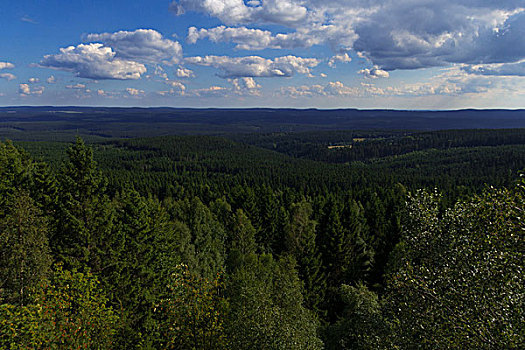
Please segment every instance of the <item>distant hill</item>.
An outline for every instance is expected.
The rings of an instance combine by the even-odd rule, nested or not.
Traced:
[[[292,132],[328,130],[420,130],[511,128],[525,128],[525,110],[477,110],[431,111],[367,110],[345,109],[328,110],[304,109],[205,109],[74,107],[0,107],[0,139],[70,141],[74,135],[80,135],[89,140],[170,135],[209,134]]]

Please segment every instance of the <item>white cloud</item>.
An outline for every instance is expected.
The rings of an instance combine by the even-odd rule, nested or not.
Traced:
[[[195,44],[198,40],[207,39],[213,42],[232,42],[236,44],[236,49],[241,50],[282,49],[307,48],[320,44],[327,43],[335,50],[344,49],[348,50],[357,37],[351,28],[345,27],[340,27],[330,24],[313,24],[310,26],[297,28],[296,32],[288,33],[280,33],[274,34],[269,30],[254,29],[243,27],[229,27],[221,26],[209,29],[192,27],[189,28],[187,39],[188,43]]]
[[[229,88],[218,86],[212,86],[208,88],[198,89],[192,90],[192,95],[199,97],[223,97],[229,95],[231,91]]]
[[[45,88],[41,86],[37,86],[33,88],[31,88],[29,84],[19,84],[19,89],[18,91],[21,96],[38,95],[42,95],[45,89]]]
[[[178,81],[166,79],[165,84],[171,87],[169,91],[164,91],[164,94],[168,94],[172,95],[176,94],[177,95],[184,95],[186,90],[186,86],[182,83]]]
[[[6,79],[6,80],[10,81],[16,79],[16,76],[10,73],[0,73],[0,78]]]
[[[144,94],[145,92],[142,90],[134,88],[126,88],[125,92],[126,91],[128,95],[136,97]]]
[[[446,69],[443,73],[442,73],[428,80],[411,84],[403,84],[399,86],[377,87],[372,84],[362,84],[364,91],[369,94],[388,96],[404,96],[408,97],[429,96],[442,95],[455,96],[467,94],[477,94],[486,93],[492,90],[500,89],[509,91],[512,90],[511,84],[494,77],[477,76],[473,74],[469,74],[458,68]]]
[[[180,67],[176,70],[176,76],[180,78],[189,78],[194,77],[194,72],[191,70],[186,68]]]
[[[386,71],[379,68],[378,66],[374,66],[373,68],[369,69],[363,69],[358,71],[358,74],[362,74],[367,78],[375,79],[376,78],[388,78],[390,74]]]
[[[28,79],[28,81],[30,84],[34,84],[39,82],[40,80],[38,78],[32,77]]]
[[[179,15],[187,11],[198,11],[217,18],[227,26],[243,26],[230,28],[222,26],[210,29],[191,28],[187,39],[190,43],[200,39],[208,39],[215,42],[233,42],[238,49],[251,49],[309,47],[313,45],[328,45],[336,52],[346,52],[352,50],[384,70],[428,68],[438,66],[448,66],[455,63],[472,64],[491,64],[514,63],[525,59],[525,6],[522,0],[503,0],[499,1],[483,0],[427,0],[423,1],[405,0],[394,1],[390,0],[270,0],[249,2],[241,0],[180,0],[172,2],[171,9]],[[281,33],[249,27],[256,27],[264,24],[277,24],[291,29]]]
[[[145,63],[162,63],[170,65],[178,63],[182,56],[182,47],[178,42],[163,38],[162,34],[152,29],[140,29],[133,31],[120,31],[113,33],[91,34],[87,35],[87,40],[91,42],[102,42],[104,46],[111,47],[116,53],[115,58]]]
[[[46,81],[48,84],[52,84],[56,83],[56,78],[52,75],[48,77]]]
[[[290,25],[304,21],[308,14],[308,10],[297,1],[291,0],[267,0],[259,2],[253,0],[248,5],[242,0],[179,0],[172,3],[169,9],[177,15],[181,15],[187,11],[198,11],[207,13],[214,17],[218,18],[223,22],[228,24],[251,23],[255,21],[265,23],[269,23],[285,25]]]
[[[15,68],[15,65],[9,62],[0,62],[0,70],[6,69],[10,69]],[[16,79],[16,77],[14,74],[8,73],[0,73],[0,78],[5,79],[9,81]]]
[[[319,64],[319,60],[312,58],[304,58],[293,56],[289,56],[277,57],[273,59],[267,59],[257,56],[238,57],[220,56],[205,56],[203,57],[197,56],[185,58],[188,63],[204,66],[211,66],[220,70],[219,76],[225,78],[258,77],[289,77],[295,75],[296,73],[310,75],[311,69]]]
[[[425,81],[409,84],[403,84],[391,86],[377,86],[372,83],[361,83],[360,86],[354,87],[345,86],[341,81],[331,82],[325,85],[313,85],[291,86],[280,88],[280,94],[289,96],[294,98],[324,96],[329,97],[352,97],[361,98],[377,96],[388,97],[407,97],[444,96],[481,95],[491,93],[521,93],[523,84],[518,84],[517,79],[523,79],[519,77],[508,77],[504,78],[492,76],[482,76],[474,74],[468,74],[460,68],[454,67],[443,71],[443,72]]]
[[[19,84],[19,93],[23,95],[30,95],[31,91],[30,90],[29,84]]]
[[[248,77],[232,79],[228,80],[232,85],[232,91],[240,95],[251,95],[258,96],[261,94],[259,89],[262,87],[252,78]]]
[[[463,68],[466,72],[478,75],[501,76],[518,76],[525,77],[525,60],[516,63],[496,64],[478,65],[468,66]]]
[[[66,85],[66,88],[69,89],[85,89],[86,87],[86,85],[84,84],[78,83],[74,85]]]
[[[325,96],[340,97],[355,97],[361,94],[360,90],[357,88],[345,86],[341,81],[337,81],[335,82],[330,82],[325,85],[309,85],[311,86],[304,85],[296,87],[292,86],[284,87],[280,90],[281,94],[296,98],[299,97]]]
[[[143,64],[133,61],[115,57],[116,53],[110,48],[98,43],[82,44],[75,46],[70,46],[66,48],[61,48],[59,54],[51,55],[46,55],[40,63],[41,67],[49,68],[66,71],[74,73],[77,77],[93,79],[116,79],[121,80],[134,79],[138,79],[146,72],[146,68]]]
[[[163,67],[158,65],[155,68],[154,74],[162,78],[167,79],[168,77],[168,76]]]
[[[335,67],[337,62],[347,63],[351,62],[351,57],[347,54],[349,53],[345,53],[341,54],[335,55],[333,57],[332,56],[328,62],[328,65],[331,67]]]
[[[0,70],[5,69],[10,69],[15,68],[15,65],[9,62],[0,62]]]
[[[37,24],[39,23],[30,17],[26,15],[19,19],[24,22],[33,24]]]
[[[31,92],[34,95],[42,95],[45,89],[45,87],[41,86],[36,86],[38,87],[34,87]]]

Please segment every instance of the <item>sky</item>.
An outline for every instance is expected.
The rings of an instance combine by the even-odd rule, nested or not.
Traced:
[[[439,109],[482,108],[525,108],[525,0],[164,0],[18,0],[3,2],[0,8],[0,106],[31,105],[215,107],[240,107]]]

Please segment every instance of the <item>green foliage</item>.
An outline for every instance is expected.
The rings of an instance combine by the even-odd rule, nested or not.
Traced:
[[[324,306],[328,313],[330,320],[334,321],[340,315],[343,306],[340,297],[339,288],[341,284],[355,283],[359,281],[366,281],[374,259],[374,252],[367,240],[368,236],[366,221],[362,205],[352,199],[344,202],[336,197],[329,197],[324,205],[319,231],[319,238],[325,270],[327,274],[327,295]]]
[[[300,279],[304,282],[304,294],[306,306],[310,309],[318,312],[324,299],[324,295],[326,288],[326,278],[322,270],[322,260],[316,242],[316,222],[311,219],[313,212],[311,205],[305,201],[292,205],[290,221],[285,228],[285,238],[288,253],[292,255],[297,262],[298,271]]]
[[[277,262],[270,256],[264,254],[250,264],[238,269],[230,276],[226,286],[227,295],[230,303],[230,311],[226,325],[229,347],[235,349],[322,349],[322,341],[317,337],[319,324],[314,314],[303,306],[303,297],[301,293],[301,284],[296,273],[293,259],[283,258]]]
[[[12,142],[8,141],[5,143],[0,143],[0,218],[6,215],[14,199],[16,190],[28,189],[31,177],[33,163],[28,154],[14,146]]]
[[[341,297],[344,303],[344,311],[342,317],[336,322],[328,327],[326,338],[326,342],[327,349],[387,349],[392,348],[392,344],[388,344],[390,327],[386,319],[383,315],[382,306],[377,295],[362,284],[354,286],[342,285],[340,289]]]
[[[4,218],[0,218],[0,302],[6,302],[24,305],[27,301],[28,290],[35,287],[46,278],[49,272],[52,259],[50,253],[47,237],[48,229],[47,220],[26,192],[16,190],[13,195],[9,213]]]
[[[223,323],[223,318],[228,306],[221,295],[222,286],[219,275],[211,281],[191,273],[186,265],[177,265],[168,285],[169,292],[166,298],[162,300],[156,308],[160,338],[160,347],[167,349],[210,349],[226,349],[226,340]]]
[[[255,230],[250,221],[244,213],[242,209],[238,209],[233,217],[230,234],[231,236],[231,245],[228,257],[228,264],[229,271],[233,271],[244,266],[254,259],[257,248],[255,238]]]
[[[193,272],[197,272],[200,276],[212,279],[218,273],[224,271],[226,255],[225,254],[225,234],[223,225],[218,221],[208,207],[204,205],[198,197],[191,200],[187,200],[176,202],[172,202],[167,209],[172,220],[183,222],[187,225],[191,233],[191,243],[195,248],[195,266],[190,266]]]
[[[457,348],[520,348],[525,342],[525,290],[524,279],[525,243],[523,213],[525,206],[525,187],[522,181],[514,190],[503,190],[487,189],[481,196],[459,203],[443,213],[439,209],[439,196],[422,191],[411,197],[408,206],[408,218],[405,225],[403,239],[395,255],[400,261],[394,262],[395,272],[390,276],[387,298],[396,322],[395,332],[397,344],[403,348],[414,348],[416,344],[428,348],[440,349]]]
[[[104,268],[104,255],[107,245],[111,245],[114,237],[113,230],[114,214],[109,200],[104,192],[105,182],[93,159],[93,151],[78,137],[76,143],[67,150],[68,160],[63,166],[59,177],[60,199],[56,225],[58,230],[51,238],[51,244],[54,251],[67,266],[77,268],[90,267],[93,271],[98,272]]]
[[[49,349],[75,349],[79,348],[96,349],[105,349],[110,348],[113,342],[118,322],[118,318],[111,308],[105,306],[108,300],[100,289],[98,279],[89,273],[81,273],[74,271],[65,271],[58,265],[53,277],[49,283],[45,283],[35,295],[35,302],[27,306],[14,306],[6,304],[0,306],[0,347],[10,349],[24,349],[28,348]]]
[[[153,307],[166,293],[164,286],[168,283],[171,271],[182,259],[194,254],[191,250],[189,233],[187,227],[179,222],[171,222],[166,211],[157,200],[144,198],[135,191],[127,190],[115,197],[113,204],[116,212],[115,219],[115,226],[118,239],[113,240],[119,244],[113,245],[106,259],[107,268],[102,271],[106,287],[111,291],[114,306],[122,309],[122,322],[123,326],[120,330],[119,346],[129,348],[141,342],[146,345],[154,339],[153,333],[155,326]]]
[[[38,155],[53,153],[63,166],[35,162],[24,152],[8,142],[0,145],[0,296],[0,348],[65,348],[81,344],[93,348],[155,348],[322,349],[321,333],[330,349],[518,347],[523,341],[523,204],[523,184],[511,191],[493,189],[446,209],[455,198],[481,192],[479,186],[486,181],[501,185],[514,177],[513,169],[524,165],[519,131],[507,141],[496,131],[484,147],[477,132],[430,133],[422,135],[402,132],[387,134],[378,131],[370,134],[374,140],[356,141],[350,152],[367,159],[346,165],[299,159],[215,137],[173,137],[112,141],[87,147],[80,138],[65,152],[58,152],[59,144],[39,144]],[[407,189],[437,185],[443,186],[447,196],[417,194],[404,211]],[[53,278],[46,272],[51,260],[63,261],[73,272],[58,271]],[[90,318],[102,326],[88,337],[78,338]],[[301,135],[319,146],[331,135]],[[390,158],[374,158],[389,151],[408,154]],[[390,259],[387,288],[383,277]],[[347,133],[336,133],[344,143]],[[297,156],[308,158],[313,149]],[[452,136],[450,149],[444,145]],[[403,231],[403,238],[391,255]],[[46,244],[50,239],[51,257]],[[118,310],[118,322],[112,310]]]

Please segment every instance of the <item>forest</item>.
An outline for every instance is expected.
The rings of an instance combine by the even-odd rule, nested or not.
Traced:
[[[246,133],[128,138],[77,138],[58,143],[53,136],[41,141],[5,141],[0,143],[0,349],[505,349],[522,349],[525,343],[525,220],[525,129],[435,130],[364,130]]]

